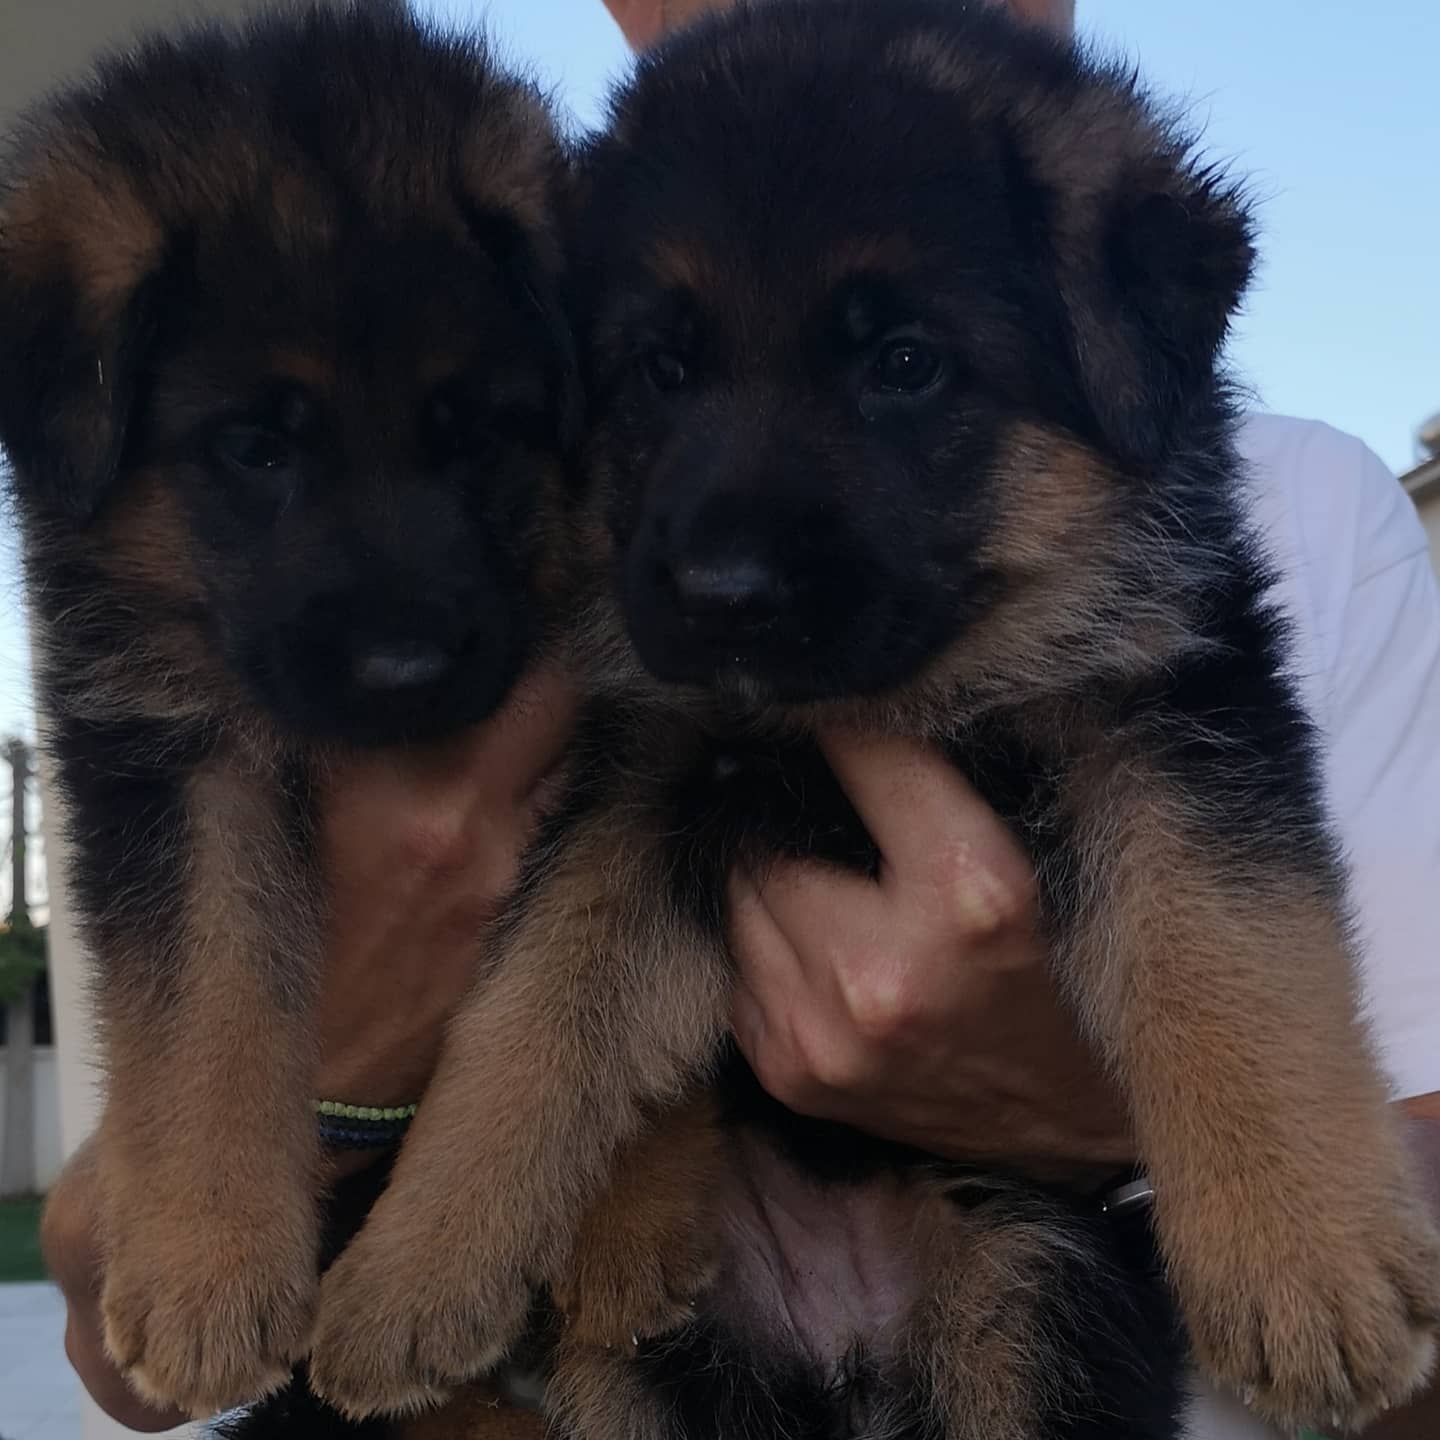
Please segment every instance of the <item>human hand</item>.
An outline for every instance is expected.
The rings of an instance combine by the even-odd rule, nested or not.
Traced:
[[[512,885],[522,849],[572,726],[574,697],[568,677],[550,667],[523,680],[505,709],[478,728],[437,746],[352,755],[331,772],[321,802],[321,861],[330,885],[331,917],[318,1017],[321,1061],[313,1088],[315,1096],[382,1107],[418,1100],[438,1058],[445,1022],[474,977],[480,930]],[[88,1392],[107,1414],[132,1430],[154,1434],[185,1422],[183,1412],[153,1410],[132,1393],[105,1351],[100,1310],[103,1252],[99,1229],[101,1202],[93,1141],[81,1146],[49,1194],[42,1229],[42,1251],[67,1304],[66,1354]],[[374,1161],[377,1152],[342,1152],[332,1160],[336,1175]]]
[[[447,1019],[475,976],[479,935],[515,881],[518,860],[572,728],[575,696],[569,678],[552,666],[522,680],[505,708],[478,728],[434,747],[353,753],[333,772],[322,805],[321,861],[331,889],[328,955],[318,1012],[321,1064],[313,1089],[317,1098],[384,1107],[416,1102],[434,1070]]]
[[[707,11],[729,8],[736,0],[605,0],[606,5],[631,47],[638,50],[655,43],[667,32]],[[1007,8],[1020,20],[1068,33],[1074,25],[1074,0],[986,0],[1002,8]]]
[[[654,44],[667,32],[709,10],[724,8],[735,0],[605,0],[606,6],[632,48],[639,50]]]
[[[878,881],[809,863],[778,863],[760,886],[743,872],[731,877],[731,944],[740,970],[733,1019],[738,1042],[765,1088],[796,1112],[836,1121],[946,1157],[985,1159],[1051,1170],[1058,1165],[1113,1167],[1134,1158],[1124,1112],[1055,989],[1040,930],[1036,885],[1030,861],[1013,833],[953,767],[927,746],[901,739],[864,739],[833,732],[820,737],[828,761],[882,855]]]
[[[180,1410],[156,1410],[134,1394],[110,1359],[104,1345],[100,1301],[103,1261],[99,1222],[101,1207],[94,1138],[78,1148],[48,1193],[41,1224],[40,1243],[47,1269],[66,1302],[65,1354],[87,1391],[105,1413],[132,1431],[159,1433],[183,1424],[189,1418]]]

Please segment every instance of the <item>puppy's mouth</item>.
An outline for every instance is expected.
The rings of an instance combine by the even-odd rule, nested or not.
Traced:
[[[500,618],[457,637],[394,636],[358,644],[341,635],[322,637],[277,634],[255,652],[246,668],[258,699],[292,731],[305,738],[374,747],[434,740],[483,720],[501,704],[520,671],[529,641],[522,624]]]
[[[742,540],[722,530],[675,550],[658,525],[647,525],[623,559],[618,585],[628,634],[642,663],[655,678],[670,684],[701,689],[737,709],[811,705],[830,700],[883,694],[918,673],[941,640],[943,625],[924,586],[876,554],[873,547],[829,521],[809,523],[809,515],[798,517],[790,530],[766,530],[759,539]]]
[[[812,624],[777,618],[763,624],[738,626],[731,632],[703,631],[663,605],[628,610],[627,623],[631,639],[646,670],[665,683],[704,690],[727,707],[742,713],[777,706],[807,706],[838,699],[879,695],[903,683],[922,668],[932,648],[919,623],[908,623],[893,605],[879,603],[857,608],[839,620],[819,618]]]

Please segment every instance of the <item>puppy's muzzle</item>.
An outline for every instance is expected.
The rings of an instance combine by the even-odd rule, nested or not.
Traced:
[[[402,691],[430,684],[440,679],[455,663],[455,653],[438,644],[412,641],[398,641],[361,650],[355,654],[352,664],[352,673],[357,686],[364,690],[377,691]]]
[[[794,605],[794,587],[773,563],[753,553],[703,560],[686,560],[666,569],[664,583],[686,628],[703,639],[748,638],[758,636],[776,625]]]

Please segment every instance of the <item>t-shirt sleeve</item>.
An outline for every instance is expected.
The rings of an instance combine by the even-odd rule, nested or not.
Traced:
[[[1398,1096],[1440,1092],[1440,599],[1423,530],[1410,500],[1388,469],[1368,450],[1354,442],[1332,458],[1352,469],[1353,488],[1342,482],[1331,495],[1339,503],[1325,515],[1320,535],[1302,536],[1312,577],[1338,570],[1346,581],[1329,595],[1321,646],[1325,654],[1328,787],[1333,811],[1352,870],[1353,894],[1364,957],[1370,1018]],[[1343,536],[1345,555],[1317,553],[1317,546],[1333,547]]]

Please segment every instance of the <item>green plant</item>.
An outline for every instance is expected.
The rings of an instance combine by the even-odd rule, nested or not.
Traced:
[[[0,924],[0,1006],[23,996],[39,974],[44,971],[46,960],[46,942],[44,928],[32,925],[27,919]]]
[[[0,1283],[44,1281],[46,1274],[39,1243],[39,1224],[43,1201],[40,1196],[23,1196],[0,1200]]]

